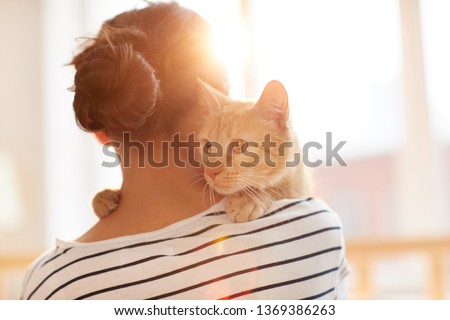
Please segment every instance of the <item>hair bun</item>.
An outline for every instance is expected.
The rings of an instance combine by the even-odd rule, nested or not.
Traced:
[[[138,129],[143,126],[147,119],[154,112],[159,92],[159,82],[155,75],[155,71],[139,52],[135,51],[131,44],[115,44],[110,42],[92,48],[77,67],[74,84],[75,94],[73,105],[79,126],[88,131],[103,130],[118,133],[128,130]]]

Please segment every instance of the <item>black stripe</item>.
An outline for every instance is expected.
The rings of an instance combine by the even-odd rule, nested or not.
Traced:
[[[93,258],[114,252],[122,250],[127,249],[150,245],[166,241],[185,238],[199,235],[221,225],[222,224],[215,224],[190,234],[182,236],[151,241],[144,242],[117,248],[108,250],[82,257],[72,261],[57,269],[52,272],[45,278],[41,282],[29,295],[27,298],[28,301],[38,289],[51,277],[55,274],[68,267],[78,262]]]
[[[195,236],[205,232],[221,225],[222,224],[216,224],[205,228],[197,232],[184,236],[158,240],[147,242],[135,244],[119,248],[109,250],[83,257],[75,260],[57,269],[51,273],[45,278],[41,282],[30,294],[27,299],[29,300],[36,291],[52,276],[67,267],[81,261],[106,254],[124,249],[134,248],[140,246],[153,244],[175,239],[178,239]],[[186,252],[185,254],[201,250],[209,246],[234,237],[252,234],[270,229],[302,219],[307,218],[311,216],[330,211],[324,209],[307,214],[291,219],[290,219],[271,225],[258,229],[253,230],[245,233],[229,235],[217,238],[209,242],[199,246]]]
[[[181,293],[188,291],[220,281],[236,276],[247,273],[258,271],[260,270],[278,266],[312,258],[330,252],[342,249],[342,247],[335,247],[331,248],[312,253],[302,256],[272,263],[249,268],[235,272],[212,279],[181,289],[160,295],[150,298],[145,300],[156,300],[161,299]]]
[[[228,235],[220,237],[189,250],[184,252],[183,255],[201,250],[207,247],[234,237],[249,235],[271,229],[277,227],[303,219],[318,214],[326,212],[330,212],[327,210],[318,210],[320,211],[313,212],[309,214],[307,214],[291,219],[290,219],[274,224],[261,228],[246,232],[245,233]]]
[[[312,197],[308,197],[308,198],[300,200],[297,200],[293,202],[281,207],[274,210],[260,217],[259,219],[270,216],[277,213],[282,211],[292,206],[300,203],[309,201],[313,199]],[[220,211],[218,212],[213,212],[205,216],[214,216],[226,214],[226,211]]]
[[[49,262],[54,260],[60,256],[64,254],[73,248],[74,247],[71,247],[67,248],[60,253],[49,259],[44,263],[40,266],[42,267],[44,266]]]
[[[333,292],[335,290],[334,286],[333,288],[327,290],[323,292],[316,295],[310,296],[305,298],[299,299],[302,300],[314,300],[322,297],[329,293]]]
[[[227,300],[250,294],[257,292],[263,291],[279,287],[293,284],[305,281],[322,276],[327,274],[338,270],[337,266],[336,268],[329,269],[322,272],[311,275],[304,277],[287,281],[277,283],[260,287],[244,291],[219,299],[220,300]]]
[[[183,236],[164,239],[134,244],[101,252],[80,258],[73,261],[59,268],[50,274],[39,284],[37,288],[34,289],[27,299],[30,299],[31,297],[39,288],[49,278],[63,269],[75,263],[88,259],[96,257],[125,249],[129,249],[159,243],[166,241],[196,236],[201,234],[221,225],[222,224],[216,224],[205,228],[193,233]],[[297,204],[302,202],[311,200],[311,197],[304,200],[299,200],[285,206],[277,209],[273,212],[277,211],[278,212]],[[224,211],[217,212],[212,212],[206,216],[213,215],[218,215],[222,213],[227,213]],[[268,214],[274,214],[273,213]]]
[[[69,266],[75,263],[92,258],[107,254],[125,249],[136,248],[136,247],[145,246],[171,240],[179,239],[199,235],[221,225],[222,224],[216,224],[205,228],[199,231],[183,236],[164,239],[157,240],[148,242],[139,243],[123,247],[113,249],[101,252],[80,258],[73,261],[55,270],[46,277],[41,282],[31,293],[27,298],[28,301],[32,296],[50,277]],[[204,216],[218,215],[227,213],[224,211],[217,212],[213,212]]]
[[[214,261],[229,257],[236,255],[248,253],[254,251],[260,250],[279,245],[307,238],[328,231],[338,230],[342,229],[339,226],[335,227],[330,227],[318,230],[291,238],[255,247],[246,249],[231,253],[217,256],[177,269],[143,280],[137,281],[137,284],[154,281],[166,277],[198,267]],[[77,281],[93,276],[104,273],[126,268],[147,262],[161,257],[176,256],[182,256],[190,252],[190,250],[185,252],[173,255],[161,255],[153,256],[142,259],[126,264],[95,271],[74,278],[55,289],[45,298],[46,300],[52,297],[56,293],[65,287]],[[89,296],[116,290],[117,285],[112,287],[106,288],[90,293]],[[135,285],[135,283],[129,283],[127,286]],[[118,289],[123,288],[121,284]]]
[[[220,211],[216,212],[213,212],[206,215],[204,216],[206,217],[213,216],[217,216],[221,215],[226,214],[226,211]]]
[[[310,197],[305,199],[295,201],[293,202],[276,209],[264,215],[257,219],[260,219],[268,217],[278,213],[286,209],[298,204],[309,201],[313,199],[314,198]]]
[[[328,210],[320,210],[311,213],[294,218],[285,220],[271,225],[250,231],[244,233],[228,235],[220,237],[208,242],[193,249],[190,251],[193,252],[198,251],[212,245],[226,240],[231,238],[253,234],[257,233],[278,227],[287,224],[306,218],[322,213],[329,212]]]
[[[267,230],[284,225],[290,223],[322,213],[329,212],[328,210],[320,210],[304,215],[300,216],[296,218],[285,220],[281,222],[271,225],[262,228],[239,234],[229,235],[217,238],[204,244],[190,250],[184,252],[183,255],[195,252],[217,243],[224,241],[231,238],[248,235],[256,233]],[[115,286],[113,290],[121,289],[121,288],[139,284],[144,283],[148,281],[148,278],[143,280],[137,281],[132,283],[119,285],[120,286]],[[96,294],[108,291],[110,291],[110,288],[106,288],[101,290],[96,291],[95,295]],[[90,292],[87,296],[91,296]]]
[[[23,290],[21,293],[19,300],[23,300],[26,298],[22,295],[24,295],[27,287],[32,276],[37,268],[41,264],[43,260],[49,256],[50,256],[53,254],[50,252],[44,256],[38,261],[37,260],[33,267],[28,274],[28,275],[26,279],[24,279]],[[57,251],[55,250],[57,249],[53,250],[51,251]]]

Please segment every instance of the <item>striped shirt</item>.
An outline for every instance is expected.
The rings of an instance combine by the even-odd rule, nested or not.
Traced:
[[[344,250],[343,234],[339,218],[325,203],[316,198],[301,199],[286,199],[274,202],[270,212],[255,221],[240,223],[232,223],[225,213],[223,201],[201,213],[156,231],[88,243],[80,243],[57,240],[57,246],[37,258],[27,271],[20,299],[336,299],[345,297],[343,283],[348,271]]]

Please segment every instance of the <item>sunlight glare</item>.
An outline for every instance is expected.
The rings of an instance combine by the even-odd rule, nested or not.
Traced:
[[[222,25],[213,25],[213,49],[215,54],[226,67],[230,81],[232,85],[230,95],[236,98],[242,98],[242,90],[238,90],[244,86],[242,72],[249,52],[248,39],[249,36],[247,31],[242,24],[236,24],[232,26]]]

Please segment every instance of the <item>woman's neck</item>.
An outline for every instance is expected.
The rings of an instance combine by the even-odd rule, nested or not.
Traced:
[[[121,236],[135,234],[157,230],[181,220],[188,218],[205,210],[221,200],[221,196],[212,193],[203,178],[203,169],[194,167],[183,168],[173,165],[163,168],[153,168],[149,167],[141,168],[134,166],[127,168],[123,168],[123,182],[121,190],[121,198],[119,207],[108,216],[100,221],[84,235],[76,240],[82,242],[89,242],[103,240]]]

